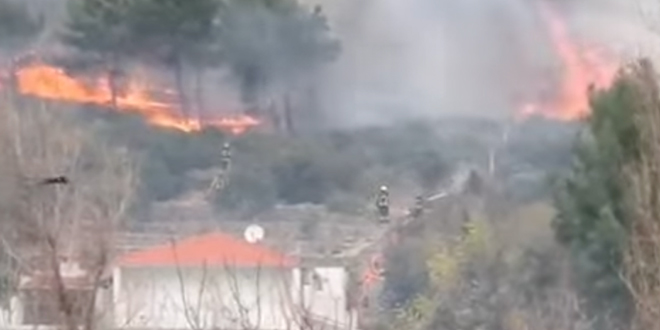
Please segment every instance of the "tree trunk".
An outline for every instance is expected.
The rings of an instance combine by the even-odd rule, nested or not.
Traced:
[[[295,135],[295,129],[294,124],[293,111],[291,102],[290,95],[289,93],[286,93],[284,97],[284,104],[283,109],[284,113],[285,127],[286,133],[290,135]]]
[[[174,69],[175,81],[180,104],[182,113],[185,119],[190,117],[189,107],[189,103],[185,92],[184,79],[184,71],[183,64],[181,60],[177,58],[174,62]]]
[[[96,318],[96,311],[97,295],[99,290],[101,286],[101,281],[103,274],[104,270],[107,266],[107,256],[104,248],[99,258],[98,262],[95,266],[94,272],[92,280],[92,293],[90,299],[87,303],[84,313],[84,325],[82,330],[93,330],[95,327],[97,319]]]
[[[64,326],[66,330],[77,330],[76,322],[73,309],[72,303],[65,286],[62,275],[60,271],[60,263],[58,259],[58,251],[55,239],[50,234],[46,234],[46,240],[47,252],[49,255],[49,260],[54,279],[55,298],[59,308],[58,308],[63,318]]]
[[[108,77],[108,81],[110,92],[110,103],[113,110],[117,110],[118,106],[118,101],[117,103],[118,95],[117,80],[117,76],[116,72],[109,72]]]
[[[197,116],[199,117],[205,113],[205,106],[204,99],[205,93],[203,81],[204,81],[203,70],[200,66],[197,66],[195,70],[195,78],[194,80],[195,84],[194,88]]]
[[[304,87],[304,99],[301,105],[298,106],[303,110],[296,116],[298,126],[306,131],[314,130],[322,126],[324,122],[322,119],[323,114],[320,107],[319,108],[318,93],[315,84],[311,82]]]
[[[26,58],[20,54],[16,54],[11,57],[10,66],[7,79],[9,80],[6,82],[8,86],[7,91],[7,95],[9,98],[9,103],[14,106],[18,109],[23,109],[25,105],[25,99],[22,93],[19,79],[18,74]]]
[[[257,116],[261,114],[260,103],[262,97],[264,81],[263,73],[256,67],[249,67],[244,69],[242,73],[241,90],[241,94],[243,104],[245,107],[245,114],[253,116]]]
[[[113,110],[117,110],[118,106],[117,100],[118,98],[118,90],[117,79],[119,75],[119,65],[117,55],[113,54],[110,61],[110,66],[108,74],[108,81],[110,93],[110,98],[111,106]]]
[[[271,121],[272,126],[275,131],[279,131],[283,129],[283,126],[281,116],[278,110],[277,104],[271,100],[266,109]]]
[[[8,86],[7,92],[11,104],[22,110],[22,105],[20,102],[20,87],[18,83],[18,79],[17,74],[19,67],[18,63],[13,59],[10,65],[10,70],[7,79],[8,79],[7,83],[9,87]]]

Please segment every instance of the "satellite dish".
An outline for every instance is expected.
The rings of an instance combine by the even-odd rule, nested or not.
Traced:
[[[264,229],[261,226],[254,224],[247,227],[244,232],[244,237],[247,242],[252,243],[256,243],[264,239],[265,233]]]

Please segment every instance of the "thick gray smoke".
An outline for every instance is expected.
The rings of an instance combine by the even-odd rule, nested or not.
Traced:
[[[607,48],[625,58],[660,54],[660,7],[657,0],[298,0],[310,5],[321,4],[329,18],[332,29],[342,42],[343,51],[337,62],[326,68],[324,83],[319,90],[320,102],[333,125],[348,126],[389,123],[403,119],[442,117],[449,115],[510,118],[523,102],[552,96],[561,78],[562,63],[557,57],[549,38],[547,26],[539,14],[537,5],[541,1],[551,2],[557,7],[577,40]],[[47,18],[47,32],[36,42],[35,49],[52,48],[65,17],[65,0],[30,0],[31,7]],[[231,80],[213,79],[213,93],[208,93],[206,103],[214,109],[241,109],[240,99]]]
[[[539,0],[335,0],[323,2],[334,29],[343,41],[344,51],[340,60],[329,71],[324,103],[330,107],[326,109],[340,125],[386,123],[404,118],[429,117],[452,115],[505,118],[512,115],[521,101],[536,97],[554,87],[561,78],[561,63],[553,51],[547,32],[547,27],[540,17],[536,6]],[[576,37],[619,51],[625,49],[630,50],[633,43],[639,44],[642,31],[649,37],[648,27],[644,26],[635,5],[621,0],[596,1],[576,0],[556,3]]]
[[[657,60],[660,54],[660,2],[653,0],[583,0],[569,2],[568,10],[572,22],[576,29],[595,41],[608,46],[616,52],[624,61],[641,56],[645,56]]]

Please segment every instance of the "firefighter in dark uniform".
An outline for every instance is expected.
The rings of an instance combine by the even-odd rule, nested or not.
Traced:
[[[223,172],[225,172],[229,169],[231,162],[231,147],[229,143],[230,142],[225,142],[223,145],[221,152],[221,168]]]
[[[221,150],[220,171],[213,179],[210,186],[207,191],[207,196],[209,196],[222,189],[223,189],[226,184],[227,173],[230,167],[231,163],[231,146],[229,142],[225,142],[223,145]]]
[[[423,213],[424,209],[424,204],[425,200],[424,200],[423,196],[420,195],[415,198],[415,203],[411,211],[411,214],[412,218],[416,219],[420,217]]]
[[[389,217],[389,192],[387,186],[381,186],[378,195],[376,202],[377,209],[380,217],[380,222],[387,222]]]

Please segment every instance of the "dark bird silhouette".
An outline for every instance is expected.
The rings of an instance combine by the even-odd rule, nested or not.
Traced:
[[[38,183],[41,185],[66,185],[70,183],[69,179],[65,176],[58,176],[56,177],[52,177],[43,179]]]

